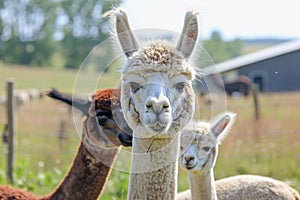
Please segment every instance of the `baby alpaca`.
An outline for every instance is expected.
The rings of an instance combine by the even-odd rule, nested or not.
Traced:
[[[216,117],[210,124],[205,122],[198,122],[192,123],[182,132],[181,143],[181,150],[183,153],[181,157],[181,166],[186,169],[189,173],[189,179],[192,197],[193,200],[197,199],[210,200],[216,200],[217,196],[215,190],[214,175],[213,170],[218,152],[218,145],[226,135],[229,129],[234,122],[236,114],[230,113],[225,113],[220,117]]]
[[[284,200],[299,200],[299,193],[284,183],[271,178],[253,175],[242,175],[225,178],[215,182],[213,168],[217,158],[218,150],[218,146],[223,139],[234,122],[235,114],[230,113],[226,113],[220,118],[215,119],[211,125],[207,123],[200,122],[196,123],[196,128],[192,127],[183,132],[181,144],[182,151],[186,151],[182,154],[181,161],[182,167],[188,170],[191,190],[184,191],[178,194],[178,200],[196,199],[215,200],[269,200],[273,199]]]

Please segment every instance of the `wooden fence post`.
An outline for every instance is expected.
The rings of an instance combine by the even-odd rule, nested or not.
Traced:
[[[12,79],[8,79],[10,80],[7,80],[7,114],[8,134],[8,147],[7,166],[7,174],[8,182],[9,184],[13,184],[13,174],[14,154],[14,136],[15,132],[14,115],[14,100],[13,96],[14,86],[14,82]]]
[[[259,93],[258,95],[259,91],[258,86],[254,83],[252,83],[252,91],[254,104],[255,120],[259,120],[260,118],[260,108],[259,97]]]

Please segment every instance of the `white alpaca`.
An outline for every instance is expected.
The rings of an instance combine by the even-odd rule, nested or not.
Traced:
[[[187,61],[194,48],[196,42],[198,31],[197,15],[193,12],[187,12],[184,27],[180,38],[176,47],[166,41],[154,41],[142,46],[138,43],[129,26],[127,15],[123,10],[119,9],[113,12],[116,17],[116,27],[119,41],[128,61],[122,70],[121,79],[121,102],[126,121],[133,130],[132,162],[128,195],[128,199],[162,199],[164,200],[176,198],[178,165],[177,161],[179,154],[180,131],[189,121],[192,117],[194,112],[194,93],[191,82],[195,76],[195,70]]]
[[[273,199],[280,200],[300,200],[300,196],[298,192],[285,183],[275,179],[267,177],[255,175],[239,175],[235,176],[226,178],[216,181],[217,196],[221,200],[275,200]]]
[[[25,90],[14,90],[13,93],[13,95],[15,99],[17,106],[20,106],[30,102],[30,97],[27,91]]]
[[[251,175],[240,175],[222,179],[215,182],[213,169],[218,155],[218,146],[223,139],[234,122],[235,114],[229,113],[225,113],[223,117],[215,119],[211,124],[198,122],[195,127],[191,127],[182,133],[181,149],[186,152],[182,153],[181,162],[182,167],[189,171],[190,189],[186,191],[178,194],[177,200],[186,200],[190,199],[197,200],[249,200],[269,200],[273,199],[280,200],[299,200],[299,194],[285,183],[266,177]]]
[[[30,98],[30,101],[34,101],[40,99],[42,97],[42,93],[37,89],[33,88],[31,88],[27,90],[28,94]]]
[[[6,105],[6,96],[0,96],[0,105],[4,105],[2,106]]]

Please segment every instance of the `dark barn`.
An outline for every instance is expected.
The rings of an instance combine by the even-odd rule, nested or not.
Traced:
[[[300,40],[293,41],[284,43],[262,50],[249,54],[238,57],[203,69],[204,73],[209,74],[213,74],[217,71],[221,73],[225,80],[229,77],[236,77],[239,75],[245,75],[252,79],[253,82],[257,84],[261,92],[276,92],[295,91],[300,90]]]

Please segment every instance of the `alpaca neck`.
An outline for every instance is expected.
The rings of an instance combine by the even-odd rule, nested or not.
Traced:
[[[100,161],[91,154],[85,147],[82,142],[76,156],[70,169],[68,173],[64,179],[61,183],[53,193],[44,197],[40,199],[45,200],[63,200],[67,199],[78,200],[86,199],[91,200],[96,200],[102,191],[104,186],[111,171],[111,167],[120,149],[105,150],[99,151],[97,157],[106,159],[104,163]]]
[[[180,133],[176,133],[173,138],[160,138],[142,139],[134,137],[133,141],[132,158],[131,170],[129,188],[128,195],[128,199],[161,199],[168,200],[176,198],[177,188],[178,163],[177,161],[179,153],[179,145]]]
[[[215,185],[214,174],[213,169],[208,170],[210,171],[204,173],[190,172],[189,175],[189,179],[192,197],[193,200],[217,200],[216,190]]]

